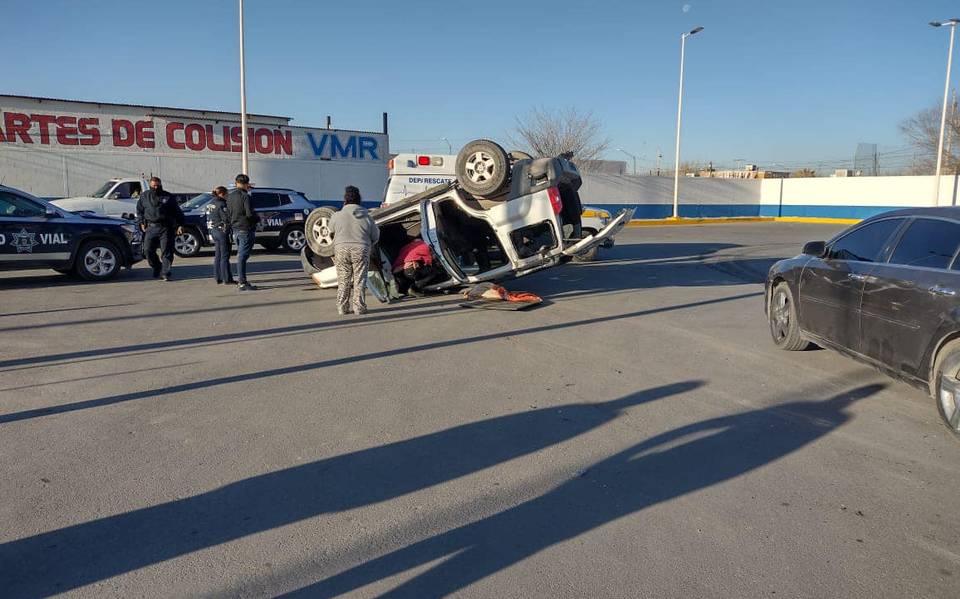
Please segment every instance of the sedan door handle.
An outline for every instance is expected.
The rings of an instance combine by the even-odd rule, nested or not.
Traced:
[[[855,273],[851,273],[847,275],[849,279],[862,282],[867,280],[867,276],[862,274]]]
[[[940,295],[952,297],[957,296],[958,293],[957,290],[939,285],[934,285],[928,289],[933,293]]]

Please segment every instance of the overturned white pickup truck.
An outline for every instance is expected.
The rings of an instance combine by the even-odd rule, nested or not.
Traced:
[[[380,229],[380,261],[388,279],[390,266],[400,249],[419,237],[429,245],[446,275],[435,280],[423,290],[433,291],[523,276],[567,261],[613,238],[632,219],[633,209],[622,210],[598,233],[585,236],[581,234],[581,206],[578,190],[583,182],[576,166],[565,157],[534,159],[518,153],[509,154],[497,144],[488,140],[476,140],[466,145],[457,156],[456,180],[373,210],[371,214]],[[333,261],[333,237],[328,225],[333,209],[324,207],[314,210],[306,220],[305,229],[308,244],[302,252],[304,269],[308,274],[321,273],[315,278],[322,287],[336,287],[337,279]]]

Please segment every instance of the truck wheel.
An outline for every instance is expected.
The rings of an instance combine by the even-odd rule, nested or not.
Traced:
[[[930,389],[937,406],[941,419],[954,435],[960,436],[960,340],[955,340],[946,344],[937,355],[934,368],[931,376]]]
[[[289,227],[282,231],[280,237],[281,245],[287,252],[296,253],[300,252],[306,245],[306,238],[304,233],[304,229],[294,225]]]
[[[479,198],[484,199],[495,197],[500,194],[509,182],[509,157],[507,153],[501,146],[490,140],[481,139],[470,142],[462,148],[457,157],[456,166],[456,176],[461,187],[470,194]]]
[[[333,258],[318,256],[310,249],[309,245],[305,245],[301,250],[300,254],[302,267],[305,273],[310,276],[327,268],[334,265]]]
[[[121,270],[121,255],[116,245],[112,242],[104,240],[93,240],[82,244],[77,255],[75,270],[78,276],[87,281],[98,281],[110,279],[115,276]]]
[[[307,218],[304,229],[307,244],[314,254],[325,257],[331,257],[334,255],[333,232],[330,226],[330,220],[335,211],[331,208],[327,207],[321,207],[312,211]]]
[[[191,257],[195,256],[199,253],[202,246],[202,240],[198,231],[192,228],[184,228],[183,233],[175,236],[174,250],[176,254],[181,257]]]

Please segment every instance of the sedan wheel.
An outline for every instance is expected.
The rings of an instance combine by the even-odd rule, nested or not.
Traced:
[[[931,386],[937,405],[939,413],[945,425],[956,435],[960,436],[960,341],[955,341],[946,345],[938,355]]]
[[[779,283],[773,290],[768,308],[768,316],[771,333],[774,342],[779,348],[789,351],[794,351],[806,349],[809,343],[801,337],[796,308],[791,290],[786,283]]]
[[[175,253],[179,256],[184,257],[191,257],[196,255],[200,252],[201,244],[199,237],[193,230],[185,230],[182,234],[176,235],[174,246]]]

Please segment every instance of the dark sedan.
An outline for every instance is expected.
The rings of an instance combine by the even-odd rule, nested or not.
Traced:
[[[827,242],[807,242],[802,255],[776,263],[769,271],[766,287],[766,310],[774,343],[783,350],[805,350],[811,342],[838,351],[931,392],[943,420],[954,433],[960,436],[960,259],[960,208],[921,208],[887,212],[857,224]]]

